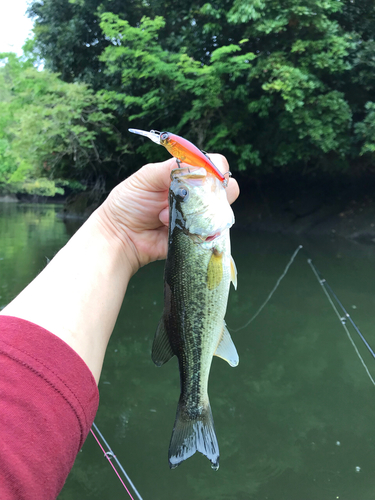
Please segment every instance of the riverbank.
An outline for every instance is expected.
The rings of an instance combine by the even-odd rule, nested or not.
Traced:
[[[372,179],[355,183],[343,182],[340,186],[328,180],[324,183],[298,184],[272,183],[257,185],[240,181],[241,195],[233,207],[236,217],[236,227],[252,231],[273,232],[302,235],[329,235],[342,237],[364,243],[375,244],[375,186]]]
[[[294,179],[289,182],[273,180],[257,184],[237,176],[241,191],[240,197],[233,206],[236,218],[236,228],[251,231],[303,235],[328,235],[341,237],[368,244],[375,244],[375,180],[371,178],[354,181],[345,180],[340,184],[331,179],[321,179],[314,182],[307,182],[303,179]],[[53,203],[62,205],[57,217],[68,220],[86,220],[98,205],[98,196],[88,192],[82,192],[66,198],[59,196],[54,198],[37,196],[8,194],[0,195],[0,202]]]
[[[58,195],[52,197],[48,196],[35,195],[23,193],[4,193],[0,192],[0,203],[29,203],[46,204],[50,203],[55,204],[61,204],[65,203],[66,196]]]
[[[15,194],[4,194],[0,193],[0,203],[15,203],[20,202]]]

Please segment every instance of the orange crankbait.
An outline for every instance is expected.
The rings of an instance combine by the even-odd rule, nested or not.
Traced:
[[[208,156],[192,143],[184,138],[169,132],[159,132],[152,130],[149,132],[137,129],[129,129],[129,131],[147,137],[157,144],[163,145],[173,157],[192,166],[201,167],[212,173],[222,182],[226,184],[225,176],[221,173],[209,158]]]

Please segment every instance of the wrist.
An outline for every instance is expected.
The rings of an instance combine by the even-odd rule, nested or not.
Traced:
[[[128,234],[128,230],[123,222],[116,218],[108,205],[107,199],[91,216],[95,218],[98,228],[102,235],[107,241],[111,248],[117,249],[123,261],[124,266],[128,267],[130,277],[136,273],[141,266],[137,254],[135,246]]]

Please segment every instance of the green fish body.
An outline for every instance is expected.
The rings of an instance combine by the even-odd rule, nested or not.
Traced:
[[[230,281],[236,286],[236,273],[230,250],[229,229],[235,220],[227,199],[225,189],[217,178],[202,168],[193,167],[188,169],[177,169],[172,172],[169,196],[170,211],[169,244],[164,276],[164,311],[155,336],[151,358],[159,367],[176,354],[179,362],[181,393],[169,450],[169,466],[174,468],[198,451],[207,456],[216,471],[219,466],[219,450],[207,390],[209,374],[213,355],[222,357],[232,366],[238,365],[238,355],[224,321],[229,291]]]

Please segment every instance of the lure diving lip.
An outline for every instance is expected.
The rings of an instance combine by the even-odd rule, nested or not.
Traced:
[[[191,142],[175,134],[168,132],[159,132],[152,129],[150,132],[137,129],[129,129],[130,132],[147,137],[155,143],[162,145],[168,150],[171,155],[179,160],[192,166],[203,167],[209,172],[213,174],[226,186],[227,182],[226,178],[218,169],[205,153],[204,153]]]

